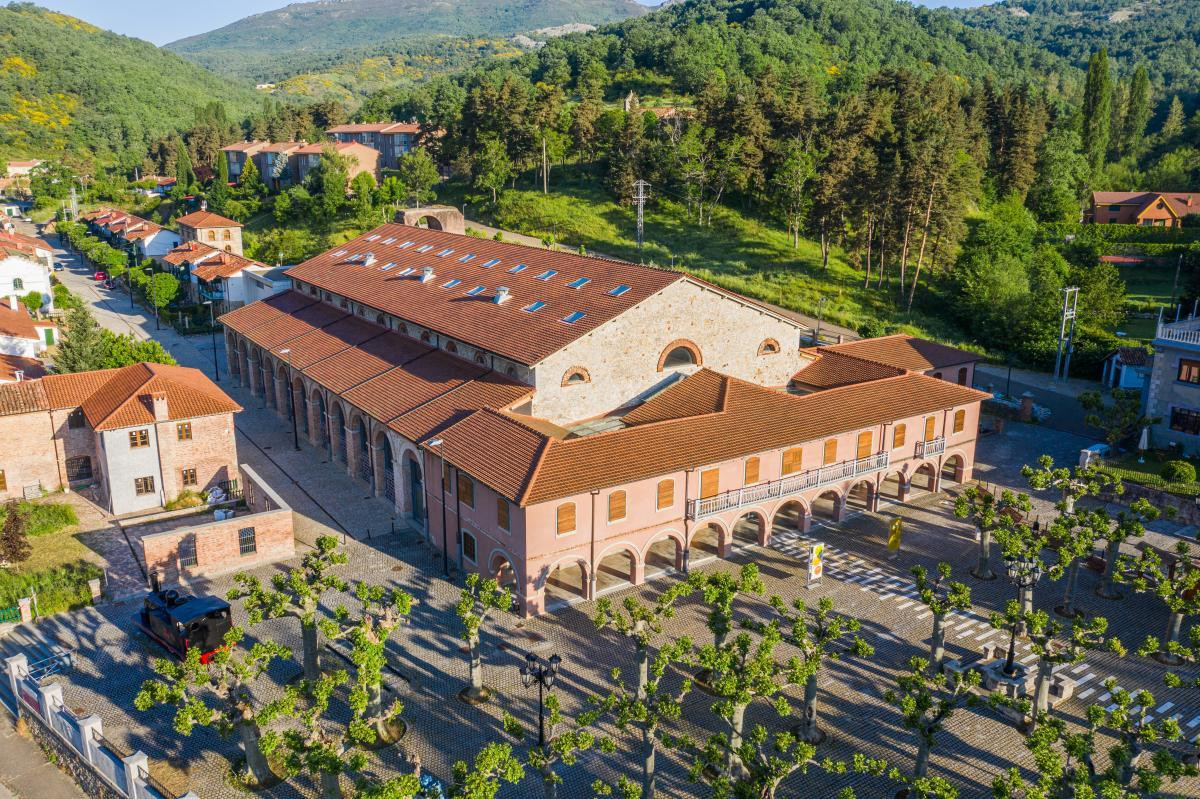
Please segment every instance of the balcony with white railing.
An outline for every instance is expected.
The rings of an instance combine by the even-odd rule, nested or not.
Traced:
[[[1156,339],[1183,344],[1200,346],[1200,319],[1191,319],[1172,323],[1158,323],[1156,330]]]
[[[946,445],[946,440],[944,436],[940,436],[930,440],[917,442],[915,449],[915,458],[925,458],[944,453]]]
[[[889,452],[882,452],[861,459],[846,461],[800,472],[777,480],[722,492],[708,498],[688,500],[687,517],[692,521],[729,510],[755,505],[765,500],[795,495],[811,489],[886,469],[890,463]]]

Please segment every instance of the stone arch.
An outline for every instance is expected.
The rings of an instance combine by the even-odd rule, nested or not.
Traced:
[[[685,339],[677,339],[666,346],[661,352],[657,367],[658,371],[704,365],[702,355],[698,346],[692,341]]]
[[[605,549],[598,558],[595,569],[597,593],[640,584],[642,580],[642,565],[639,551],[629,542],[620,542]]]
[[[772,535],[776,536],[788,533],[802,533],[807,531],[811,520],[811,513],[809,508],[803,500],[797,499],[790,499],[780,504],[776,509],[772,519]]]
[[[296,417],[299,432],[307,438],[309,435],[309,416],[307,408],[307,396],[302,379],[297,373],[291,381],[291,411]]]
[[[373,444],[374,463],[373,470],[376,476],[376,493],[384,498],[394,506],[398,507],[398,496],[396,491],[395,468],[395,460],[391,443],[384,428],[375,433]]]
[[[335,400],[330,404],[329,419],[330,447],[331,454],[335,462],[345,464],[347,460],[346,437],[346,417],[340,401]]]
[[[489,555],[487,576],[497,579],[501,586],[511,589],[519,596],[522,592],[520,588],[520,577],[514,565],[514,560],[508,552],[501,548],[497,548]]]
[[[835,489],[827,489],[821,493],[812,501],[811,510],[814,519],[819,519],[836,522],[841,521],[844,507],[844,499]]]
[[[350,417],[349,424],[350,435],[348,441],[348,456],[352,458],[352,475],[374,488],[375,466],[372,454],[372,442],[369,431],[370,427],[369,423],[362,414],[352,410]]]
[[[878,489],[878,496],[881,498],[886,498],[897,501],[904,501],[907,495],[908,489],[908,481],[905,474],[901,471],[895,471],[886,475],[880,483]]]
[[[722,525],[714,521],[709,521],[699,525],[692,532],[688,548],[692,550],[696,550],[701,558],[710,556],[715,557],[725,557],[729,550],[728,533]]]
[[[925,461],[918,466],[909,482],[911,491],[938,492],[938,470],[936,464],[930,461]]]
[[[250,360],[249,349],[245,339],[239,339],[237,347],[237,358],[240,367],[239,382],[248,388],[253,392],[253,381],[251,375],[252,365]]]
[[[683,567],[683,554],[685,546],[683,536],[675,530],[664,530],[653,537],[646,546],[641,555],[644,571],[649,573],[652,569],[655,574],[672,569],[680,572]]]
[[[465,234],[465,220],[461,210],[452,206],[440,205],[427,206],[429,207],[403,209],[397,212],[395,221],[405,225],[445,231],[450,233]]]
[[[587,369],[581,366],[573,366],[565,371],[561,381],[561,387],[567,387],[589,383],[591,382],[590,374]]]
[[[588,597],[589,572],[587,561],[580,557],[572,555],[561,559],[548,568],[543,589],[547,602],[551,599],[570,602]]]
[[[940,471],[940,483],[943,485],[947,483],[958,485],[964,481],[965,473],[965,457],[959,453],[953,453],[946,457],[943,462]]]
[[[224,335],[224,342],[226,355],[227,367],[231,376],[235,381],[239,381],[241,369],[237,347],[236,336],[232,330],[226,329]]]
[[[425,500],[424,477],[421,463],[415,452],[409,448],[403,456],[404,466],[404,491],[407,501],[408,514],[411,519],[423,524],[425,520]]]
[[[874,482],[870,480],[861,480],[850,487],[846,495],[845,502],[847,506],[862,510],[875,511],[875,496],[876,488]]]
[[[760,356],[778,354],[781,350],[780,346],[777,340],[773,338],[767,338],[760,343],[757,353]]]
[[[752,546],[765,546],[769,539],[769,534],[764,515],[758,511],[750,511],[740,516],[732,526],[732,542],[735,547]]]
[[[310,436],[310,442],[318,446],[324,451],[328,452],[330,448],[329,421],[324,395],[319,388],[314,387],[309,394]]]

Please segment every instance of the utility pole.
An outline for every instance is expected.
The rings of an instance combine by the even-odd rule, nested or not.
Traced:
[[[1171,300],[1172,304],[1175,304],[1177,295],[1177,291],[1183,256],[1181,252],[1177,259],[1177,266],[1175,272],[1172,290]]]
[[[1053,376],[1053,380],[1065,379],[1069,369],[1071,351],[1073,345],[1079,288],[1075,287],[1067,287],[1062,290],[1064,295],[1064,302],[1061,314],[1060,333]],[[1065,365],[1063,362],[1064,350],[1066,356]]]
[[[642,256],[643,244],[644,220],[644,203],[646,199],[645,190],[649,188],[650,184],[643,180],[639,179],[634,184],[635,194],[633,198],[637,208],[637,229],[636,227],[639,262],[643,262]]]
[[[542,160],[543,194],[548,194],[548,170],[547,151],[546,138],[543,133],[542,140]]]
[[[76,191],[74,185],[72,185],[70,190],[71,194],[71,217],[72,221],[76,221],[78,218],[78,204]]]

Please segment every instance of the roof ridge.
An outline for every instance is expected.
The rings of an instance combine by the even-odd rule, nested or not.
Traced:
[[[524,481],[524,485],[521,492],[521,496],[517,499],[518,505],[523,506],[536,482],[544,462],[554,440],[545,435],[532,468]]]

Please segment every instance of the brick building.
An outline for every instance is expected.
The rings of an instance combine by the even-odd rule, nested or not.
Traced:
[[[238,478],[232,415],[242,409],[203,374],[190,368],[143,363],[115,369],[55,375],[0,386],[0,435],[8,443],[0,459],[0,498],[14,498],[74,487],[93,486],[98,501],[116,515],[159,507],[185,490],[206,490]]]
[[[178,218],[177,223],[180,233],[180,243],[195,242],[204,244],[212,248],[238,256],[243,256],[242,224],[238,222],[207,210],[207,204],[202,202],[199,210]]]
[[[971,478],[981,393],[968,388],[976,355],[900,335],[815,351],[800,346],[809,331],[774,309],[679,272],[389,223],[287,271],[292,290],[224,315],[230,372],[284,417],[294,417],[302,437],[416,523],[456,564],[513,582],[525,613],[643,580],[648,568],[686,568],[695,556],[722,556],[743,543],[764,543],[778,526],[806,529],[814,517],[839,519],[849,506],[870,508]]]
[[[1090,209],[1085,214],[1084,222],[1096,224],[1120,224],[1165,227],[1181,227],[1185,218],[1190,215],[1200,214],[1200,198],[1191,192],[1115,192],[1093,191]]]
[[[338,125],[325,131],[333,140],[342,143],[354,142],[372,148],[380,153],[380,168],[397,169],[400,158],[417,146],[420,134],[420,126],[415,123],[382,122]]]

